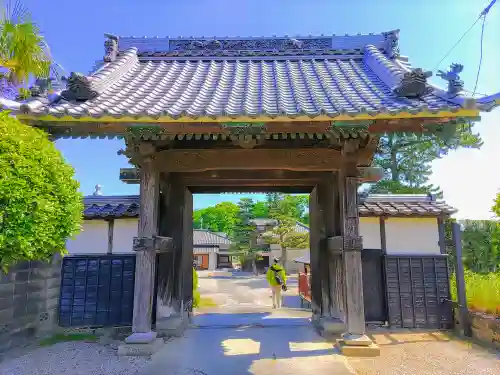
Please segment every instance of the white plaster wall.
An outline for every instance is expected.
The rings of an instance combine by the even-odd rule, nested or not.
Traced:
[[[440,254],[439,243],[439,236],[437,218],[389,218],[386,223],[387,254],[407,254],[405,255],[422,254],[429,255]]]
[[[82,226],[82,232],[74,238],[67,241],[66,248],[71,255],[98,254],[106,254],[108,246],[108,223],[103,220],[84,220]]]
[[[361,217],[360,220],[360,228],[359,226],[360,235],[363,239],[363,248],[370,249],[380,249],[381,247],[380,229],[379,218],[365,217]]]
[[[132,218],[128,219],[114,219],[113,244],[113,248],[112,250],[113,254],[128,254],[133,253],[133,237],[136,237],[138,233],[138,218]]]

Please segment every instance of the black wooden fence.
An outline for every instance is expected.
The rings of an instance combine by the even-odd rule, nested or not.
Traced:
[[[71,256],[63,258],[61,281],[61,288],[59,310],[59,325],[64,326],[108,326],[131,325],[132,321],[135,268],[135,254],[130,255]]]
[[[426,256],[395,256],[387,255],[385,259],[388,311],[388,318],[390,327],[413,328],[448,329],[453,325],[452,307],[449,303],[450,295],[448,262],[446,255]]]
[[[363,265],[366,269],[366,275],[371,282],[364,282],[368,320],[385,320],[386,315],[391,327],[445,329],[451,328],[453,323],[451,306],[448,302],[450,296],[448,263],[446,256],[410,256],[380,255],[376,252],[367,252],[363,258]],[[131,325],[132,321],[135,267],[135,254],[124,255],[71,256],[63,258],[59,316],[59,325],[64,326],[108,326]],[[380,259],[380,267],[375,260]]]

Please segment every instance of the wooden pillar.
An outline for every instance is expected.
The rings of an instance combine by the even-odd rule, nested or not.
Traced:
[[[135,287],[134,296],[134,304],[132,328],[132,335],[127,338],[125,342],[132,343],[147,343],[153,341],[156,337],[156,332],[152,332],[151,326],[152,320],[153,296],[155,277],[156,252],[153,246],[138,246],[142,239],[152,239],[156,237],[158,228],[159,184],[159,175],[150,158],[145,158],[141,165],[140,174],[140,212],[138,234],[138,238],[134,240],[134,249],[136,253]]]
[[[342,248],[331,249],[330,243],[331,239],[342,235],[343,215],[340,215],[340,211],[339,207],[344,207],[339,200],[339,182],[337,173],[328,173],[325,185],[325,213],[324,217],[326,234],[328,243],[327,247],[329,270],[330,300],[330,312],[332,317],[344,323],[345,323],[345,287],[344,282],[345,278],[342,257]]]
[[[114,227],[114,219],[110,219],[109,221],[108,219],[108,243],[107,254],[112,254],[113,249],[113,245]]]
[[[452,229],[453,243],[455,251],[455,274],[457,290],[457,300],[459,312],[459,317],[460,329],[465,336],[472,337],[471,327],[468,310],[466,293],[464,269],[462,258],[462,252],[461,231],[460,224],[455,221],[452,225]]]
[[[319,188],[317,185],[312,191],[310,195],[309,213],[310,215],[310,246],[311,288],[311,306],[314,319],[319,319],[322,313],[322,283],[320,267],[321,257],[321,224],[322,214],[320,209],[319,194]]]
[[[357,192],[358,186],[358,182],[357,177],[341,174],[339,183],[344,190],[344,213],[343,236],[343,262],[345,275],[346,313],[346,322],[347,334],[355,336],[363,336],[365,332],[364,299],[363,292],[361,253],[362,249],[362,239],[359,235],[359,225],[358,196]]]
[[[382,254],[385,256],[387,253],[387,246],[386,227],[386,222],[387,218],[385,217],[379,217],[380,231],[380,237]]]
[[[442,254],[446,254],[446,247],[445,228],[444,220],[443,218],[439,218],[437,219],[438,225],[439,245],[441,255]]]

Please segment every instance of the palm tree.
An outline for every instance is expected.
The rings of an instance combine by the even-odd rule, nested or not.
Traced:
[[[23,7],[19,1],[9,2],[1,6],[3,9],[0,18],[0,78],[3,84],[0,87],[0,95],[6,90],[14,88],[25,88],[28,82],[31,77],[40,78],[48,78],[51,67],[51,57],[49,49],[38,27],[32,20],[30,15],[25,7]]]

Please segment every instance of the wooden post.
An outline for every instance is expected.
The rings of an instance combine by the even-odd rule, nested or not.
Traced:
[[[155,276],[156,252],[154,248],[146,247],[136,248],[136,265],[132,333],[125,341],[128,343],[148,343],[153,341],[156,337],[156,332],[151,331],[152,316],[153,296]],[[140,174],[141,183],[140,186],[140,210],[138,238],[153,238],[157,235],[158,225],[159,185],[159,175],[150,158],[146,158],[141,165]]]
[[[452,225],[452,230],[453,242],[455,250],[455,272],[457,291],[457,300],[458,304],[460,325],[464,335],[470,337],[472,336],[467,304],[464,269],[462,258],[461,227],[459,223],[455,222]]]
[[[114,226],[114,219],[110,219],[109,221],[108,219],[108,243],[107,254],[112,254],[113,248],[113,244]]]
[[[386,227],[386,222],[387,218],[385,217],[381,217],[379,218],[380,230],[380,234],[381,246],[382,254],[385,256],[387,253],[387,246]]]
[[[441,254],[446,254],[446,250],[445,233],[444,219],[443,218],[439,218],[437,219],[438,225],[439,245],[440,250]]]
[[[363,336],[365,332],[364,301],[362,277],[362,263],[361,258],[362,240],[359,234],[359,219],[357,195],[358,182],[356,177],[345,177],[343,182],[345,187],[345,205],[344,210],[345,214],[344,221],[344,231],[343,235],[344,239],[343,260],[345,275],[346,305],[347,309],[346,319],[347,333],[352,336]]]

